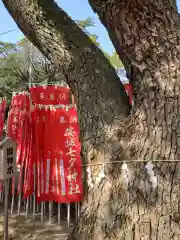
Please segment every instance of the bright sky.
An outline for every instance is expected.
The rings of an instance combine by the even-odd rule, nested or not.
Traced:
[[[83,20],[89,16],[93,17],[96,26],[91,29],[88,29],[93,33],[95,34],[100,38],[98,39],[103,49],[111,54],[114,48],[110,40],[107,32],[100,22],[96,14],[95,15],[89,5],[88,0],[74,0],[76,1],[68,0],[57,0],[57,1],[62,8],[75,20]],[[17,30],[17,27],[13,19],[12,19],[7,11],[1,1],[0,2],[0,33],[10,31],[8,30],[16,29],[16,30],[10,33],[2,35],[0,35],[0,40],[2,41],[6,41],[15,42],[20,40],[23,36],[23,35],[20,30]],[[177,0],[178,9],[180,10],[180,0]]]

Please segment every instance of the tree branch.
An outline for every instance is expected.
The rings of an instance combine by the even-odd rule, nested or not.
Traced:
[[[167,51],[165,46],[168,39],[174,39],[174,45],[176,45],[177,33],[180,24],[179,17],[175,0],[148,1],[144,0],[124,0],[120,1],[116,0],[115,1],[109,0],[105,1],[97,0],[88,0],[95,13],[97,13],[101,21],[105,26],[116,49],[126,69],[129,76],[133,77],[134,87],[136,84],[138,93],[139,85],[143,82],[140,80],[137,84],[137,75],[141,76],[144,69],[150,69],[154,68],[154,72],[160,67],[159,63],[162,61],[156,61],[153,68],[151,59],[151,54],[156,54],[158,53],[162,56],[157,56],[157,60],[159,57],[165,59],[164,52]],[[159,53],[160,48],[162,52]]]
[[[59,8],[55,2],[51,0],[2,0],[9,12],[23,32],[32,43],[57,67],[67,76],[67,82],[76,97],[80,120],[82,147],[87,154],[89,148],[93,146],[100,151],[103,149],[108,149],[107,132],[111,132],[114,126],[117,130],[117,126],[121,124],[129,113],[130,109],[128,98],[120,81],[114,69],[101,51],[94,45],[90,39],[61,8]],[[101,137],[97,138],[100,133]]]
[[[74,92],[80,91],[75,87],[85,83],[89,85],[89,78],[87,82],[84,78],[83,83],[80,83],[80,78],[76,80],[74,73],[75,72],[79,74],[82,61],[88,66],[92,57],[97,60],[92,64],[99,68],[99,70],[104,70],[105,64],[108,71],[105,72],[109,75],[114,75],[115,71],[111,67],[109,63],[100,51],[92,42],[87,35],[82,32],[82,31],[61,8],[59,8],[55,2],[51,0],[45,1],[40,1],[36,0],[32,1],[28,0],[2,0],[7,9],[14,19],[19,27],[23,32],[42,52],[52,63],[59,67],[63,66],[69,76],[69,81],[68,83]],[[87,74],[92,76],[92,68],[87,68]],[[124,88],[117,83],[118,87],[122,90]]]

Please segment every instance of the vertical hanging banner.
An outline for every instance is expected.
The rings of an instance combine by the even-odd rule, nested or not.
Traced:
[[[26,198],[32,195],[34,191],[34,160],[35,162],[34,156],[35,158],[34,152],[35,154],[33,142],[34,141],[33,136],[33,127],[34,126],[30,125],[29,134],[29,138],[27,150],[25,151],[27,151],[26,155],[27,153],[24,169],[25,167],[24,176],[24,180],[23,193],[23,197]]]
[[[79,128],[76,109],[68,107],[70,100],[70,89],[65,87],[55,86],[39,86],[30,88],[30,94],[32,102],[35,106],[33,112],[32,111],[34,126],[34,139],[35,145],[32,150],[36,153],[33,157],[35,163],[37,167],[37,176],[36,180],[37,192],[37,202],[46,201],[54,201],[62,203],[78,202],[82,200],[83,194],[82,174],[80,152],[81,151],[79,139]],[[31,185],[30,184],[27,173],[33,167],[30,167],[29,163],[26,163],[25,187]],[[26,187],[24,191],[24,196],[27,197],[31,191],[28,191]],[[64,105],[64,109],[55,107],[53,109],[52,105]]]
[[[59,140],[61,138],[61,134],[58,132],[53,131],[55,122],[55,109],[49,108],[44,111],[46,122],[45,121],[44,140],[44,149],[43,164],[41,161],[41,173],[44,177],[41,178],[41,195],[44,201],[51,201],[56,200],[56,195],[54,190],[55,184],[55,168],[54,161],[55,151],[54,138],[58,137]]]
[[[6,104],[6,100],[5,99],[1,99],[0,106],[0,138],[3,134],[4,124],[5,116]]]
[[[29,160],[27,158],[26,160],[28,150],[29,132],[30,125],[29,122],[29,117],[30,103],[29,94],[26,92],[21,92],[23,93],[15,94],[12,98],[11,106],[10,108],[8,120],[8,136],[12,138],[16,141],[17,145],[17,150],[16,161],[17,165],[20,165],[20,175],[18,185],[18,189],[17,194],[19,194],[21,190],[21,180],[22,182],[24,163]],[[15,183],[15,179],[13,179],[12,184],[12,194],[14,194]]]
[[[39,86],[37,87],[32,87],[30,90],[31,97],[32,101],[33,104],[52,105],[57,105],[62,104],[66,105],[69,104],[70,96],[70,89],[65,87],[55,86]]]
[[[28,93],[24,92],[23,93],[17,94],[13,96],[11,106],[9,113],[8,122],[8,136],[12,138],[17,144],[17,164],[21,164],[22,154],[26,154],[23,152],[26,151],[26,147],[25,143],[27,142],[27,134],[28,128],[29,114],[30,102]]]
[[[78,202],[82,200],[83,195],[82,174],[80,152],[81,150],[79,140],[79,127],[77,119],[77,112],[75,108],[71,108],[65,107],[65,109],[60,108],[56,109],[44,109],[46,108],[36,109],[39,107],[35,107],[35,122],[36,126],[39,130],[36,133],[36,138],[39,143],[40,148],[37,146],[39,149],[36,153],[38,157],[37,163],[38,169],[38,178],[37,182],[38,184],[37,188],[38,188],[37,196],[38,202],[43,201],[52,201],[68,203],[71,202]],[[41,151],[41,146],[44,151]]]
[[[29,101],[29,97],[26,92],[21,94],[17,94],[14,96],[13,96],[9,113],[8,122],[8,136],[12,138],[17,142],[18,142],[18,138],[19,138],[21,134],[20,132],[22,124],[22,119],[23,121],[25,117],[28,110],[29,112],[29,105],[30,105]]]
[[[20,119],[19,121],[20,117],[20,110],[18,106],[18,95],[14,95],[16,96],[13,96],[10,108],[8,120],[8,136],[12,138],[13,140],[17,141],[18,137],[18,129],[20,129]]]
[[[58,181],[56,181],[56,188],[59,192],[59,196],[56,191],[57,197],[57,202],[78,202],[82,200],[83,196],[82,174],[82,170],[80,154],[81,150],[79,139],[79,127],[78,123],[77,112],[75,108],[66,108],[64,109],[56,109],[56,122],[54,126],[54,132],[57,131],[61,133],[61,137],[59,140],[57,136],[53,139],[54,141],[53,146],[56,146],[56,158],[54,170],[56,169]]]
[[[45,147],[44,149],[45,133],[45,126],[47,121],[47,117],[46,115],[47,111],[44,109],[46,108],[35,106],[32,113],[32,120],[34,124],[32,131],[34,136],[34,140],[32,142],[31,147],[32,151],[31,156],[33,157],[34,161],[33,165],[34,164],[36,164],[37,168],[37,176],[36,180],[37,186],[37,199],[39,202],[42,198],[43,192],[43,188],[41,185],[44,178],[44,175],[42,174],[44,166],[43,167],[44,159],[44,155]],[[52,136],[47,136],[50,137]]]
[[[130,83],[126,83],[125,85],[124,83],[124,87],[129,98],[129,102],[131,106],[133,103],[133,98],[132,89],[132,85]]]
[[[29,117],[30,103],[29,95],[25,94],[23,94],[19,97],[21,97],[22,105],[21,103],[20,110],[20,127],[21,127],[19,131],[18,145],[17,164],[24,165],[24,163],[27,151],[28,145],[28,136],[30,128],[30,121]]]

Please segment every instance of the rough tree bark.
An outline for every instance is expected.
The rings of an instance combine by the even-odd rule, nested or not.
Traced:
[[[178,14],[175,0],[161,0],[157,1],[145,0],[117,0],[113,1],[89,0],[92,7],[99,16],[100,19],[107,29],[117,51],[127,70],[132,82],[134,90],[135,104],[130,122],[134,125],[132,137],[129,140],[129,147],[132,159],[159,160],[159,163],[154,164],[154,171],[157,178],[157,182],[152,178],[148,179],[153,182],[154,189],[149,184],[143,165],[135,170],[132,178],[130,182],[128,191],[117,204],[120,213],[125,213],[131,222],[128,226],[129,230],[122,232],[117,226],[118,232],[123,235],[114,235],[114,239],[180,239],[179,216],[179,195],[180,163],[163,163],[162,160],[180,160],[180,99],[179,95],[180,91],[180,19]],[[126,202],[123,207],[119,203],[126,199]],[[107,239],[110,238],[109,231]]]
[[[105,166],[106,175],[101,181],[97,181],[99,167],[94,167],[93,178],[96,182],[93,189],[89,189],[88,202],[84,203],[79,221],[72,234],[71,239],[84,240],[88,239],[95,240],[109,239],[142,240],[146,239],[159,240],[180,239],[179,215],[180,177],[180,163],[154,163],[155,178],[152,171],[146,172],[145,163],[138,163],[136,159],[149,160],[173,160],[178,159],[180,154],[179,141],[180,136],[179,119],[180,113],[179,80],[179,32],[178,28],[179,18],[174,1],[161,0],[157,1],[143,0],[114,1],[90,0],[91,4],[108,30],[116,48],[132,78],[132,82],[134,87],[135,103],[131,116],[127,119],[128,109],[127,100],[121,86],[108,62],[104,58],[102,54],[77,27],[64,12],[51,1],[25,0],[3,0],[5,5],[23,32],[55,65],[60,67],[64,74],[77,99],[81,126],[81,138],[83,146],[83,158],[85,162],[90,163],[113,161],[121,159],[130,159],[135,161],[128,165],[128,182],[120,164],[110,164]],[[123,169],[127,168],[123,163]]]

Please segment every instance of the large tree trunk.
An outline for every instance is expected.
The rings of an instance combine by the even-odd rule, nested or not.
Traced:
[[[133,152],[132,157],[144,159],[179,159],[180,155],[180,150],[178,147],[178,142],[180,129],[179,128],[179,102],[180,81],[179,83],[180,71],[180,18],[176,6],[176,0],[161,0],[157,1],[141,0],[137,1],[133,0],[126,0],[116,1],[109,0],[105,1],[95,0],[88,0],[96,13],[97,12],[102,22],[106,27],[117,51],[121,58],[127,70],[132,82],[134,92],[134,96],[136,104],[133,113],[134,122],[137,127],[137,142],[133,136],[129,144],[139,151]]]
[[[126,191],[117,180],[118,173],[113,172],[114,185],[110,189],[100,196],[100,200],[92,216],[92,210],[95,206],[87,208],[91,210],[88,217],[94,221],[93,215],[97,216],[98,209],[103,212],[98,213],[105,218],[99,222],[97,226],[89,228],[97,234],[92,237],[92,239],[98,239],[98,226],[100,235],[99,239],[162,239],[180,239],[180,225],[179,203],[180,190],[179,186],[180,182],[180,163],[176,162],[172,163],[167,161],[180,160],[180,84],[179,80],[180,76],[180,19],[176,8],[176,4],[175,0],[170,1],[163,0],[155,1],[139,0],[141,1],[129,0],[113,1],[89,0],[91,5],[106,27],[115,46],[127,70],[132,82],[134,90],[135,104],[130,122],[134,125],[133,132],[127,147],[131,153],[131,159],[152,160],[160,160],[154,164],[154,173],[146,170],[145,164],[132,163],[128,165],[130,177],[128,188]],[[75,229],[74,234],[81,231],[85,234],[87,230],[81,229],[79,226]],[[104,216],[105,209],[109,211],[106,219]],[[103,208],[103,204],[108,204],[108,207]],[[87,217],[84,213],[85,220]],[[89,211],[86,209],[85,213]]]
[[[97,174],[100,167],[93,167],[93,178],[96,182],[93,189],[89,189],[88,200],[83,206],[80,219],[72,234],[72,239],[84,240],[88,239],[95,240],[109,239],[142,240],[148,239],[159,240],[180,239],[179,215],[180,177],[180,163],[170,163],[161,161],[178,159],[180,154],[179,140],[180,136],[180,104],[178,75],[180,75],[179,69],[179,18],[175,6],[175,1],[122,0],[111,1],[91,0],[92,6],[99,15],[101,20],[105,24],[116,47],[132,79],[135,99],[135,106],[128,121],[125,117],[128,112],[127,100],[120,84],[113,70],[100,52],[69,18],[63,11],[50,1],[10,0],[3,0],[7,8],[25,34],[54,64],[59,66],[64,73],[68,83],[77,97],[81,128],[81,138],[83,146],[83,158],[86,163],[111,162],[105,166],[105,177],[98,182]],[[152,176],[153,170],[149,174],[145,167],[145,163],[138,163],[137,159],[146,160],[161,160],[154,164],[154,173],[156,177]],[[115,164],[115,160],[130,159],[135,162],[128,163],[128,182],[120,164]],[[123,163],[123,170],[127,168]]]

